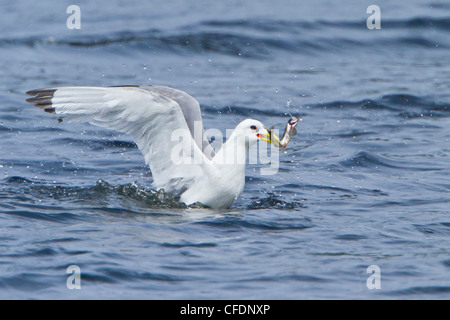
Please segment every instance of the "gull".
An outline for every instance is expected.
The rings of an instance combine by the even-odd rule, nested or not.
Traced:
[[[198,203],[214,209],[229,208],[243,191],[245,182],[245,166],[248,149],[260,140],[267,142],[280,148],[280,139],[258,120],[246,119],[238,124],[229,138],[216,153],[205,137],[200,106],[197,100],[185,92],[171,87],[142,85],[138,86],[97,87],[83,86],[45,88],[28,91],[27,94],[34,97],[25,100],[48,113],[59,115],[59,120],[66,119],[70,121],[84,121],[94,125],[119,131],[130,135],[142,153],[152,173],[154,188],[179,195],[179,199],[187,205]],[[174,130],[188,132],[182,139],[173,139]],[[196,131],[200,127],[200,134]]]

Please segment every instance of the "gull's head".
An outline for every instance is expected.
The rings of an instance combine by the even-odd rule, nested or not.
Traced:
[[[260,121],[252,119],[246,119],[239,124],[236,128],[235,131],[239,133],[240,135],[245,137],[248,142],[249,146],[253,145],[260,140],[265,141],[279,147],[280,145],[280,141],[278,137],[273,133],[271,129],[269,129],[263,125]]]

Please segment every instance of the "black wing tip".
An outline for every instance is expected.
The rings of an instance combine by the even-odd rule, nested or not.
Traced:
[[[51,113],[52,114],[56,113],[56,109],[52,106],[52,101],[54,94],[57,90],[58,89],[45,88],[43,89],[38,89],[27,91],[26,94],[34,97],[32,97],[25,100],[26,102],[31,103],[36,107],[42,109],[47,113]]]
[[[115,88],[126,87],[124,88],[128,87],[132,87],[137,88],[140,86],[138,85],[116,85],[114,86],[107,86],[110,88]]]
[[[52,97],[42,97],[36,98],[38,97],[32,97],[34,98],[29,98],[25,100],[26,102],[35,104],[36,106],[41,105],[50,105],[52,104],[51,99],[52,101]]]
[[[44,111],[48,113],[55,114],[56,112],[55,113],[55,108],[51,107],[47,107],[43,109],[45,110]]]
[[[36,89],[27,91],[26,93],[27,95],[38,96],[49,95],[53,95],[56,90],[57,92],[57,89],[51,88],[39,88],[41,89]]]
[[[55,113],[55,108],[52,107],[52,100],[57,89],[45,88],[41,89],[37,89],[28,91],[25,93],[34,97],[30,98],[29,98],[25,100],[26,102],[34,104],[34,107],[36,107],[44,110],[45,112],[50,113]]]

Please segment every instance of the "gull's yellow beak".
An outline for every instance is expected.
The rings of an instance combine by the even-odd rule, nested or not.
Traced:
[[[268,133],[259,133],[258,136],[260,139],[276,146],[279,147],[281,146],[280,140],[272,131],[274,130],[265,128],[267,132]]]

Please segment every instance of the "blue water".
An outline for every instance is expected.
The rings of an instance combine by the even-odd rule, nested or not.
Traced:
[[[338,299],[450,299],[450,6],[447,0],[390,1],[381,3],[381,30],[366,28],[367,8],[373,1],[217,1],[80,1],[81,30],[69,30],[66,26],[68,1],[43,1],[27,2],[0,2],[0,298],[5,299]],[[167,195],[150,190],[151,174],[135,144],[126,135],[81,123],[58,123],[55,118],[25,103],[25,91],[36,88],[69,85],[116,85],[145,84],[168,85],[186,91],[199,100],[207,128],[229,129],[248,116],[282,129],[291,113],[302,116],[297,135],[281,157],[277,175],[261,176],[262,164],[248,166],[245,191],[230,210],[216,211],[204,208],[188,208]],[[81,290],[69,290],[66,285],[70,264],[81,268]],[[379,265],[381,289],[367,289],[368,266]]]

